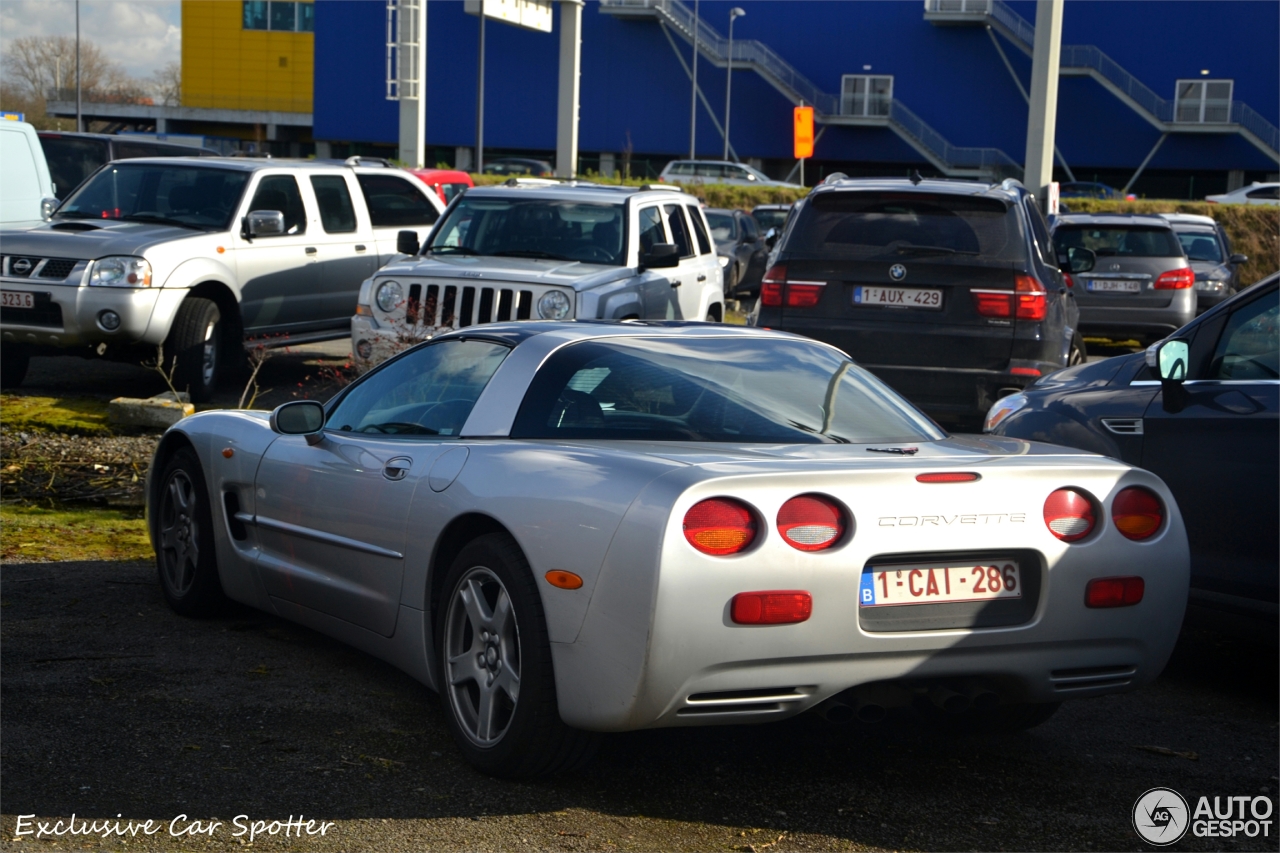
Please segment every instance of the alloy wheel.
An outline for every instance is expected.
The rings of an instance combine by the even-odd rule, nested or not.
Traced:
[[[466,737],[478,747],[492,747],[501,741],[511,724],[519,697],[521,666],[519,628],[509,592],[496,574],[485,567],[474,567],[465,573],[454,589],[449,605],[444,630],[445,655],[447,668],[445,688],[456,720]]]
[[[161,561],[166,581],[173,595],[181,597],[189,591],[194,581],[199,560],[198,493],[191,479],[185,471],[179,469],[173,473],[166,487],[160,521]]]

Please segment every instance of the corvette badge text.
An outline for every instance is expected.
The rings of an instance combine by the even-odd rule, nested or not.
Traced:
[[[1025,513],[981,513],[977,514],[904,516],[878,517],[878,527],[923,527],[928,526],[951,527],[959,525],[996,525],[1004,523],[1025,523]]]
[[[1193,836],[1202,838],[1271,837],[1273,802],[1268,796],[1200,796],[1193,810],[1179,792],[1162,787],[1148,790],[1133,804],[1132,819],[1134,828],[1145,841],[1156,846],[1166,846],[1180,840],[1189,830]]]
[[[256,838],[268,837],[299,838],[311,836],[324,836],[337,824],[291,816],[286,820],[251,820],[248,815],[236,815],[228,825],[218,820],[195,820],[182,813],[169,821],[149,819],[145,821],[117,819],[80,819],[73,813],[69,819],[37,820],[35,814],[17,815],[15,838],[30,835],[37,839],[76,836],[98,836],[102,838],[149,836],[165,833],[171,837],[213,837],[224,832],[244,843],[253,843]]]

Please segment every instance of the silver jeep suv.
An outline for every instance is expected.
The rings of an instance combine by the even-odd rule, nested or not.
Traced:
[[[364,283],[350,327],[356,367],[363,371],[412,344],[452,329],[508,320],[627,319],[724,320],[722,272],[699,200],[672,187],[619,187],[583,183],[512,179],[502,185],[471,189],[455,198],[420,250],[411,233],[399,248],[414,257],[397,259]]]

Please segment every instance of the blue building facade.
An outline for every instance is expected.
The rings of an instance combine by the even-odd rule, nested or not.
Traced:
[[[791,113],[797,95],[810,95],[819,108],[819,138],[805,177],[811,183],[832,170],[855,174],[967,174],[999,164],[1018,166],[1024,158],[1030,72],[1029,29],[1034,27],[1036,3],[995,0],[816,2],[812,0],[703,0],[698,5],[703,45],[697,80],[707,103],[698,108],[697,156],[718,159],[722,154],[728,20],[735,4],[748,13],[736,21],[730,140],[736,156],[782,178],[793,171]],[[1122,187],[1148,159],[1133,191],[1161,197],[1198,197],[1280,172],[1276,125],[1280,124],[1280,3],[1227,0],[1069,0],[1065,7],[1057,125],[1058,179],[1098,180]],[[584,169],[629,163],[633,175],[655,174],[667,160],[689,155],[693,1],[588,0],[583,11],[579,145]],[[332,143],[335,152],[392,150],[398,137],[398,104],[386,99],[386,5],[366,0],[321,0],[315,14],[314,137]],[[559,43],[557,30],[550,35],[493,23],[486,26],[485,159],[501,154],[550,154],[555,148]],[[457,0],[430,0],[428,14],[426,135],[429,159],[452,163],[460,150],[475,146],[478,22]],[[870,78],[892,95],[860,99],[850,75]]]

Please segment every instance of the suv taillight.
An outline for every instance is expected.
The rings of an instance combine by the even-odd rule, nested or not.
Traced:
[[[972,289],[971,294],[976,309],[980,316],[998,318],[1012,318],[1035,320],[1043,320],[1046,315],[1046,291],[1034,277],[1019,274],[1015,279],[1015,291]]]
[[[1035,278],[1023,275],[1018,275],[1015,281],[1016,315],[1017,319],[1042,320],[1046,317],[1046,291]]]
[[[1184,289],[1194,287],[1194,272],[1189,268],[1181,268],[1162,273],[1153,284],[1153,289]]]
[[[786,280],[787,269],[785,264],[777,264],[769,269],[762,279],[760,295],[761,304],[765,306],[781,306],[783,290]]]
[[[974,288],[971,292],[976,312],[981,316],[996,318],[1008,318],[1012,316],[1012,310],[1011,301],[1012,293],[1007,291],[978,290]]]

